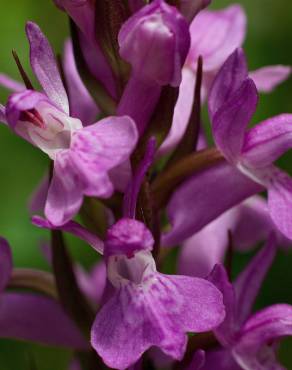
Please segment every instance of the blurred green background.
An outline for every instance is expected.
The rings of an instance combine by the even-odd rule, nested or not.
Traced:
[[[48,237],[48,233],[31,226],[27,207],[29,196],[48,166],[48,160],[42,153],[23,140],[14,135],[5,126],[0,126],[0,171],[1,175],[0,190],[0,234],[8,239],[12,246],[16,266],[24,266],[48,268],[39,250],[39,243]],[[0,40],[1,48],[0,71],[18,79],[18,72],[11,56],[12,48],[17,51],[22,62],[32,78],[28,62],[28,45],[24,31],[25,21],[31,20],[39,24],[58,53],[62,52],[63,42],[68,34],[68,22],[66,16],[56,8],[50,0],[15,0],[5,3],[0,14]],[[292,2],[288,0],[267,0],[261,1],[243,0],[239,2],[245,9],[248,16],[248,30],[245,48],[248,58],[250,69],[273,64],[292,64]],[[32,368],[30,364],[33,357],[37,370],[66,370],[69,355],[66,351],[12,341],[0,340],[0,370],[27,370]],[[279,253],[277,260],[270,272],[257,303],[258,308],[276,302],[292,302],[291,289],[291,273],[292,259],[291,254]],[[271,94],[261,96],[258,110],[255,119],[257,121],[282,112],[292,112],[292,78]],[[82,261],[87,266],[93,263],[96,257],[89,247],[70,237],[69,241],[74,256]],[[288,369],[292,369],[292,345],[292,341],[288,339],[282,345],[281,356]],[[280,163],[292,175],[292,156],[288,153]],[[213,8],[220,8],[233,2],[225,0],[213,0]],[[237,257],[236,263],[238,268],[246,263],[249,256]],[[9,93],[0,88],[0,101],[4,104]]]

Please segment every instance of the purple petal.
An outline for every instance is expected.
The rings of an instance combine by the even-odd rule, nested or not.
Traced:
[[[292,240],[292,216],[291,212],[292,202],[292,181],[291,177],[284,172],[275,168],[270,168],[269,171],[273,177],[271,183],[268,188],[268,206],[271,217],[273,221],[277,227],[288,239]]]
[[[12,271],[13,264],[12,259],[12,255],[10,247],[8,243],[4,238],[0,237],[0,294],[4,290],[6,286],[9,281]]]
[[[233,230],[238,220],[237,213],[237,207],[235,207],[224,213],[206,226],[200,231],[184,242],[179,255],[178,264],[178,270],[180,274],[199,277],[206,277],[217,263],[223,263],[225,254],[228,244],[228,232]]]
[[[258,98],[257,91],[253,81],[250,79],[246,79],[241,85],[239,89],[231,96],[225,104],[218,109],[212,120],[212,129],[215,141],[217,146],[229,161],[235,162],[239,159],[244,141],[246,128],[252,117],[256,109]]]
[[[117,109],[117,115],[129,115],[135,122],[140,135],[144,132],[145,129],[159,99],[161,91],[161,87],[157,84],[149,83],[135,76],[131,76],[125,88]]]
[[[184,68],[182,71],[182,81],[180,85],[178,99],[175,106],[172,125],[170,130],[166,138],[160,147],[158,151],[158,156],[164,155],[174,149],[179,142],[182,138],[186,130],[190,115],[191,114],[194,96],[194,90],[196,78],[195,74],[188,68]]]
[[[216,11],[202,10],[195,18],[191,25],[190,31],[191,33],[191,47],[187,59],[187,64],[191,66],[195,70],[198,57],[201,55],[203,57],[204,65],[204,71],[209,72],[216,72],[232,52],[237,48],[241,46],[245,37],[246,29],[246,16],[243,9],[240,5],[236,4],[237,5],[232,5],[222,10]]]
[[[260,242],[266,240],[272,231],[277,231],[269,214],[267,202],[262,196],[254,196],[248,199],[238,206],[238,217],[235,226],[232,230],[232,237],[236,250],[246,251],[250,249]],[[278,239],[284,242],[282,234],[278,233],[277,238]]]
[[[227,59],[218,73],[214,81],[210,94],[208,102],[209,114],[212,120],[215,114],[234,94],[241,86],[244,81],[248,78],[248,72],[246,60],[245,55],[242,49],[236,49]]]
[[[126,21],[123,25],[119,33],[118,39],[120,48],[120,56],[132,65],[133,74],[145,80],[161,86],[166,85],[179,86],[181,78],[181,69],[184,63],[190,44],[190,37],[187,22],[174,6],[173,8],[163,1],[157,0],[145,6]]]
[[[26,26],[26,31],[30,46],[30,59],[32,68],[40,83],[50,100],[54,103],[66,113],[69,114],[69,104],[66,92],[64,88],[56,62],[53,51],[48,41],[38,26],[32,22],[28,22]]]
[[[279,370],[284,368],[277,363],[273,347],[271,346],[271,342],[276,340],[284,336],[292,336],[292,306],[284,304],[277,304],[262,310],[251,317],[246,323],[242,329],[241,334],[236,345],[233,349],[233,354],[237,361],[243,368],[248,369],[262,370],[271,369]]]
[[[170,276],[159,274],[152,276],[147,276],[147,287],[131,284],[123,285],[106,304],[102,307],[97,316],[92,329],[92,345],[108,366],[120,369],[124,369],[136,362],[143,353],[152,346],[159,346],[166,354],[177,359],[182,359],[186,344],[186,331],[207,331],[220,323],[224,316],[224,310],[221,299],[220,292],[205,280],[180,276]]]
[[[259,242],[267,239],[271,232],[276,230],[268,211],[267,202],[261,196],[255,196],[248,199],[239,205],[232,208],[207,225],[200,231],[184,242],[178,260],[178,271],[182,274],[191,276],[204,277],[210,272],[216,263],[223,263],[225,254],[229,243],[228,232],[231,231],[233,243],[236,250],[246,251],[254,247]],[[278,233],[277,237],[279,244],[283,243],[290,245],[283,235]]]
[[[96,117],[98,113],[98,109],[96,105],[85,86],[80,77],[78,73],[73,53],[73,49],[71,40],[67,40],[65,44],[63,66],[67,84],[68,90],[69,99],[70,107],[70,115],[73,117],[79,118],[82,122],[84,126],[94,123],[96,121]]]
[[[4,74],[0,74],[0,84],[9,90],[15,92],[21,92],[25,90],[26,88],[23,84],[9,77]]]
[[[46,153],[50,158],[54,160],[58,152],[62,149],[68,149],[72,133],[76,130],[82,128],[82,124],[80,120],[75,118],[70,117],[49,101],[47,96],[38,92],[30,90],[25,90],[24,92],[12,94],[9,98],[6,108],[6,112],[7,120],[12,129],[20,136]]]
[[[82,31],[88,38],[91,37],[94,30],[94,7],[92,1],[84,0],[54,0],[57,5],[62,9],[66,11]]]
[[[179,187],[171,198],[167,208],[167,213],[172,227],[171,231],[164,235],[162,239],[162,245],[167,246],[172,246],[180,243],[200,230],[227,210],[249,197],[263,190],[261,186],[250,180],[235,168],[227,163],[223,163],[201,172],[193,176]]]
[[[232,356],[230,351],[227,349],[221,348],[223,349],[214,350],[210,350],[206,351],[205,356],[205,363],[201,370],[215,370],[213,369],[220,370],[242,370],[242,368],[238,365],[236,363]]]
[[[116,167],[109,171],[110,180],[111,180],[113,184],[115,189],[121,193],[125,193],[130,180],[131,180],[132,176],[132,170],[130,161],[129,160],[124,162],[120,165]]]
[[[273,66],[267,66],[256,70],[249,73],[250,78],[254,81],[258,90],[262,92],[268,93],[272,91],[280,84],[290,77],[291,73],[291,66],[275,65]]]
[[[148,301],[149,292],[146,296],[142,291],[122,288],[101,309],[98,313],[92,328],[91,339],[92,346],[103,359],[107,366],[119,369],[124,369],[134,364],[146,350],[153,346],[158,346],[169,355],[175,358],[181,359],[186,346],[186,338],[185,334],[168,326],[172,325],[172,321],[168,314],[163,307],[165,306],[158,297],[149,304]]]
[[[107,234],[105,245],[105,251],[107,256],[116,255],[126,255],[132,257],[135,252],[143,250],[152,250],[154,242],[151,232],[147,228],[142,222],[132,219],[125,218],[121,219],[110,228],[108,229]]]
[[[30,198],[29,203],[29,210],[31,214],[41,212],[44,210],[48,192],[49,186],[49,177],[47,173],[45,173],[45,174],[33,192]]]
[[[135,218],[137,200],[140,189],[146,174],[149,168],[152,164],[154,160],[155,151],[156,147],[156,139],[153,137],[151,137],[148,142],[145,151],[144,157],[139,164],[127,189],[124,197],[123,208],[123,216],[130,218]]]
[[[58,303],[46,297],[29,294],[19,293],[3,293],[0,298],[0,337],[26,340],[39,342],[44,344],[53,345],[79,349],[88,349],[88,344],[75,325],[65,314]]]
[[[90,232],[85,228],[76,222],[74,221],[70,221],[65,224],[61,226],[55,226],[48,221],[38,216],[32,216],[32,223],[37,226],[43,228],[50,229],[62,230],[62,231],[70,233],[75,236],[83,240],[93,247],[98,253],[103,254],[103,242],[95,235]]]
[[[82,175],[88,182],[88,187],[85,191],[86,195],[106,196],[110,196],[108,188],[104,187],[104,177],[109,170],[121,164],[128,159],[131,153],[135,147],[138,139],[138,135],[135,124],[130,117],[125,116],[123,117],[109,117],[74,133],[72,138],[71,149],[76,155],[74,157],[75,164]]]
[[[197,350],[194,355],[190,364],[187,368],[186,370],[198,370],[202,369],[205,363],[205,351],[201,350]]]
[[[115,92],[116,88],[115,86],[115,82],[112,71],[101,49],[95,39],[88,38],[83,32],[79,32],[79,36],[80,44],[84,58],[91,74],[99,81],[104,85],[112,97],[115,97]]]
[[[83,196],[83,190],[84,186],[80,179],[76,174],[76,168],[73,161],[71,151],[65,150],[58,153],[55,161],[54,162],[54,170],[48,193],[45,209],[45,213],[46,217],[53,225],[60,226],[68,222],[79,210],[82,204]]]
[[[221,344],[225,347],[232,345],[236,331],[236,308],[235,293],[232,285],[229,281],[225,268],[221,265],[217,264],[213,270],[208,278],[208,280],[216,286],[220,290],[223,295],[223,302],[225,307],[226,313],[225,319],[221,325],[214,330],[214,333],[218,339]]]
[[[47,97],[43,94],[32,90],[26,90],[19,93],[15,93],[10,96],[7,103],[6,108],[6,115],[8,123],[13,130],[16,126],[20,118],[22,112],[31,110],[36,108],[37,104],[41,102],[49,102]]]
[[[248,131],[245,136],[242,157],[242,162],[248,166],[254,168],[267,166],[271,164],[292,147],[292,114],[282,114],[266,120],[260,123]]]
[[[236,294],[237,306],[237,313],[236,317],[239,324],[243,323],[247,318],[250,314],[253,305],[261,287],[263,281],[266,275],[274,260],[276,253],[276,241],[275,237],[272,233],[267,243],[257,254],[251,261],[248,265],[238,277],[235,282],[234,286]]]
[[[215,286],[204,279],[197,278],[178,275],[164,275],[173,285],[177,291],[178,296],[176,296],[177,301],[177,305],[179,301],[179,295],[184,298],[184,304],[182,301],[182,310],[180,319],[180,325],[188,332],[203,332],[211,330],[217,327],[223,320],[225,316],[225,308],[223,304],[223,298],[221,293]]]
[[[75,268],[75,272],[78,282],[78,284],[84,294],[96,305],[100,305],[103,294],[105,289],[106,283],[106,266],[103,260],[98,263],[88,272],[83,269],[81,265],[77,265],[77,268]]]

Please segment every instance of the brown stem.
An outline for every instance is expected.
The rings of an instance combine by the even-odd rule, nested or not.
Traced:
[[[194,175],[196,172],[201,171],[221,162],[225,160],[223,156],[218,149],[214,148],[209,148],[191,154],[185,157],[174,164],[163,172],[156,178],[152,184],[152,189],[154,200],[155,207],[158,209],[162,208],[167,202],[172,193],[179,184],[188,177]]]
[[[17,268],[13,270],[12,275],[8,284],[8,288],[17,289],[30,289],[37,292],[44,294],[52,298],[57,300],[58,296],[54,277],[51,273],[34,269],[22,268]]]
[[[34,90],[34,88],[31,82],[22,65],[16,51],[14,50],[12,50],[12,54],[15,61],[20,74],[27,89]]]

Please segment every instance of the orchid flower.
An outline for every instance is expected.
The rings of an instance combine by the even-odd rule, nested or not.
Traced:
[[[292,243],[285,239],[283,235],[277,231],[269,215],[267,203],[261,196],[254,196],[227,211],[206,226],[200,231],[185,241],[182,245],[178,259],[178,272],[187,275],[201,277],[206,277],[211,271],[216,264],[224,262],[224,257],[229,244],[229,233],[231,233],[232,243],[236,251],[244,252],[256,246],[257,243],[267,239],[267,238],[273,230],[277,238],[277,244],[280,245],[286,244],[290,246]]]
[[[128,117],[108,117],[88,127],[83,128],[80,120],[69,116],[69,110],[68,99],[60,77],[51,47],[37,25],[29,22],[26,29],[31,49],[31,65],[46,94],[30,90],[11,95],[5,109],[5,113],[9,126],[19,135],[45,152],[54,163],[54,169],[45,207],[45,214],[49,221],[57,225],[63,224],[70,220],[78,211],[82,203],[83,195],[94,196],[105,198],[112,195],[114,188],[108,174],[109,170],[124,162],[129,156],[137,141],[137,132],[134,122]]]
[[[285,304],[276,304],[263,309],[255,314],[251,315],[251,310],[256,297],[266,274],[273,261],[275,254],[275,240],[272,234],[267,244],[253,259],[242,273],[241,273],[232,285],[228,280],[227,275],[224,269],[221,265],[216,265],[209,278],[222,292],[224,297],[224,303],[226,307],[226,317],[223,323],[213,331],[221,345],[221,349],[211,350],[206,352],[206,361],[201,370],[211,370],[215,367],[219,370],[270,370],[275,369],[279,370],[284,368],[276,361],[276,344],[283,336],[292,335],[292,306]]]
[[[187,339],[186,332],[200,332],[210,330],[218,326],[224,317],[224,307],[221,301],[220,293],[210,283],[203,279],[181,276],[175,276],[165,275],[157,272],[151,250],[154,242],[151,234],[144,224],[132,219],[122,219],[109,229],[105,245],[105,249],[107,265],[107,275],[113,291],[106,303],[102,306],[96,317],[91,334],[91,343],[94,348],[108,366],[120,369],[124,369],[135,363],[146,350],[153,346],[158,346],[163,352],[176,359],[182,359],[185,350]]]
[[[249,78],[244,53],[238,48],[227,60],[220,71],[213,85],[209,100],[209,110],[215,142],[218,148],[226,159],[218,164],[195,175],[180,186],[173,196],[168,206],[168,213],[173,227],[171,231],[163,237],[164,242],[167,246],[169,240],[177,243],[191,236],[228,209],[254,194],[267,190],[268,194],[268,207],[271,218],[280,231],[288,238],[292,238],[291,202],[292,184],[290,177],[284,172],[273,165],[274,161],[290,147],[290,141],[292,122],[292,114],[283,114],[269,119],[246,131],[246,127],[255,111],[257,103],[257,92],[254,82]],[[196,212],[189,208],[189,204],[196,204]]]
[[[118,39],[120,48],[120,54],[122,58],[131,64],[132,68],[131,76],[124,91],[118,107],[118,114],[126,114],[132,117],[135,121],[140,134],[144,132],[150,117],[156,105],[160,95],[161,87],[166,85],[179,86],[181,79],[181,69],[186,57],[190,43],[190,37],[188,29],[188,25],[186,21],[176,8],[169,5],[163,0],[155,0],[149,4],[143,7],[125,22],[120,30]]]
[[[83,349],[87,349],[88,345],[76,326],[66,315],[59,304],[51,298],[36,294],[23,292],[12,292],[6,289],[12,274],[12,257],[10,248],[8,242],[4,239],[0,237],[0,333],[0,337],[5,338],[12,338],[38,342],[49,345],[56,345],[70,348]]]
[[[95,36],[95,14],[94,1],[90,0],[54,0],[55,4],[61,9],[67,12],[70,17],[78,27],[79,33],[78,35],[83,56],[92,75],[105,86],[109,93],[114,97],[116,93],[115,88],[115,83],[113,75],[104,55],[103,54]]]
[[[203,73],[202,96],[203,101],[205,101],[215,77],[225,61],[234,50],[242,46],[246,35],[246,14],[240,5],[236,4],[228,7],[222,10],[210,11],[212,10],[203,10],[196,16],[190,26],[191,42],[190,48],[182,73],[182,81],[180,86],[179,97],[175,108],[172,127],[166,139],[159,150],[159,155],[165,154],[174,148],[182,138],[188,123],[191,112],[194,99],[194,89],[196,78],[198,57],[202,55],[203,61]],[[255,83],[259,91],[264,92],[270,92],[279,84],[287,79],[291,74],[291,67],[279,65],[260,68],[260,69],[250,72],[249,75]]]
[[[184,276],[172,276],[159,273],[156,269],[156,264],[151,252],[154,242],[152,234],[143,223],[134,219],[137,199],[140,187],[147,170],[153,161],[155,152],[155,140],[150,139],[145,154],[136,171],[124,197],[123,217],[112,226],[108,230],[105,242],[98,244],[95,237],[90,238],[90,233],[79,227],[72,221],[59,228],[73,233],[87,240],[97,250],[104,253],[107,270],[108,287],[106,288],[105,301],[97,314],[91,333],[91,342],[93,347],[102,358],[106,365],[119,369],[125,369],[137,362],[144,352],[153,346],[159,347],[164,353],[176,359],[182,359],[186,347],[187,339],[186,333],[207,331],[219,325],[224,317],[224,307],[221,300],[220,292],[211,284],[207,280]],[[32,221],[41,227],[56,228],[45,220],[35,216]]]

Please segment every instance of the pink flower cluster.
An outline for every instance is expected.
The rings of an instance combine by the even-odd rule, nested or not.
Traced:
[[[0,239],[0,337],[29,340],[76,349],[71,369],[133,369],[270,370],[283,369],[277,358],[279,339],[292,333],[292,306],[284,303],[268,306],[255,313],[251,310],[262,284],[280,246],[290,247],[292,236],[292,179],[273,163],[292,146],[292,114],[286,113],[267,119],[251,128],[247,127],[256,110],[260,92],[268,93],[291,75],[290,66],[275,65],[249,71],[242,46],[246,32],[246,16],[241,6],[236,4],[219,11],[208,10],[209,0],[146,1],[140,0],[55,0],[56,5],[70,17],[72,38],[66,41],[61,64],[57,62],[50,44],[37,24],[28,21],[26,31],[30,47],[30,64],[42,90],[35,90],[22,66],[18,63],[24,85],[1,74],[0,83],[12,91],[5,106],[0,104],[0,120],[14,133],[41,150],[49,159],[49,167],[31,202],[33,225],[50,230],[51,241],[44,251],[53,272],[13,268],[10,247],[5,239]],[[101,256],[90,273],[69,257],[62,233],[70,233],[84,240]],[[230,266],[224,267],[226,256],[252,249],[260,242],[266,243],[231,282]],[[214,146],[207,147],[201,113],[202,104],[207,104]],[[167,264],[176,248],[178,252],[177,265],[169,275],[165,273]],[[259,194],[267,191],[267,199]]]

